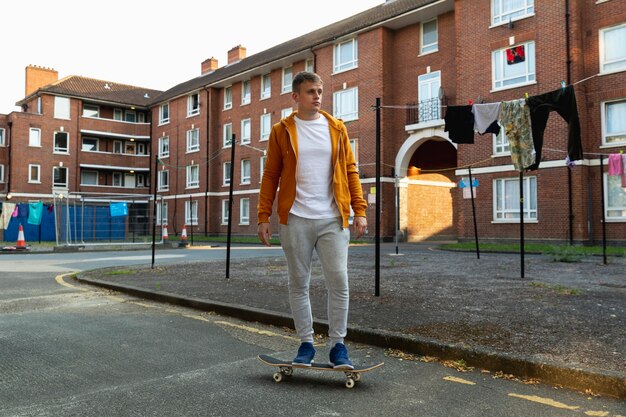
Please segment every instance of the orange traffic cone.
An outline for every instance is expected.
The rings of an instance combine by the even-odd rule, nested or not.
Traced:
[[[188,245],[187,240],[187,236],[186,225],[183,225],[181,235],[181,240],[179,244],[179,247],[187,247]]]
[[[17,241],[16,248],[22,250],[28,249],[27,248],[25,240],[23,227],[20,223],[19,228]]]
[[[164,243],[166,243],[168,240],[168,236],[167,225],[163,225],[162,232],[162,238]]]

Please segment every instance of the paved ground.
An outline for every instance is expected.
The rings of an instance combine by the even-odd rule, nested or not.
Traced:
[[[383,335],[390,345],[403,346],[423,354],[460,355],[471,363],[485,362],[487,358],[507,359],[512,368],[500,359],[485,368],[501,366],[524,375],[533,375],[537,369],[527,367],[528,363],[539,364],[538,368],[568,369],[551,380],[572,386],[571,378],[580,379],[578,386],[588,381],[591,388],[603,390],[589,379],[596,375],[607,376],[619,396],[626,392],[626,258],[611,258],[608,265],[602,265],[602,258],[591,257],[575,263],[554,262],[543,255],[526,255],[525,279],[520,279],[520,258],[514,254],[482,254],[479,260],[474,254],[441,251],[423,246],[407,245],[400,248],[404,256],[392,256],[393,250],[387,245],[382,252],[380,297],[374,297],[374,247],[351,248],[349,263],[351,287],[350,325],[355,336],[363,329],[365,333]],[[150,268],[133,267],[115,271],[99,271],[82,274],[87,278],[104,280],[117,285],[129,285],[157,293],[172,293],[182,297],[214,301],[289,315],[289,307],[286,294],[287,270],[282,256],[232,261],[229,280],[225,280],[225,261],[200,262]],[[315,318],[326,319],[326,294],[320,266],[316,259],[313,270],[311,294]],[[585,375],[576,375],[581,369]]]

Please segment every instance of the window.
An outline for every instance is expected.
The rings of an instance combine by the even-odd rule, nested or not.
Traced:
[[[282,75],[282,87],[281,89],[282,93],[288,93],[292,91],[292,79],[293,81],[292,67],[285,67],[287,68],[283,68]]]
[[[199,187],[199,165],[191,165],[186,167],[186,188],[195,188]]]
[[[89,117],[98,118],[99,116],[99,106],[95,105],[88,104],[84,104],[83,107],[83,111],[82,116],[85,117]]]
[[[123,187],[124,183],[123,181],[123,177],[122,173],[118,172],[114,172],[112,175],[112,185],[115,187]]]
[[[224,110],[233,108],[232,107],[232,87],[230,86],[224,88]]]
[[[6,141],[5,130],[4,128],[0,128],[0,146],[6,146]]]
[[[421,28],[421,35],[420,39],[421,43],[420,53],[423,54],[438,51],[438,30],[437,19],[435,19],[430,21],[422,23]]]
[[[189,95],[187,99],[187,115],[188,117],[196,115],[200,113],[200,102],[199,93],[195,93],[190,95]]]
[[[121,141],[114,141],[113,144],[113,153],[120,154],[121,154],[124,152],[123,147],[123,142]]]
[[[0,164],[0,183],[4,183],[5,181],[5,168],[4,164]]]
[[[492,52],[492,88],[496,90],[515,87],[528,84],[535,81],[535,42],[529,42],[514,47],[501,49]]]
[[[245,80],[247,81],[242,81],[242,90],[241,103],[242,105],[251,103],[251,85],[250,80]]]
[[[336,118],[340,118],[346,121],[354,120],[358,119],[358,87],[349,89],[333,93],[333,105],[334,115]]]
[[[358,139],[350,139],[350,143],[351,149],[358,169],[358,161],[359,163],[358,154]]]
[[[620,71],[626,70],[626,48],[624,48],[624,44],[626,44],[626,23],[617,26],[600,30],[600,72],[605,73]]]
[[[29,131],[29,146],[36,147],[41,147],[41,130],[38,128],[30,128]]]
[[[137,154],[140,155],[147,155],[147,147],[145,143],[139,142],[137,144]]]
[[[124,153],[129,155],[133,155],[136,154],[136,146],[135,142],[125,142],[124,145],[125,146]]]
[[[232,138],[232,123],[228,123],[223,126],[223,147],[229,147],[231,146]]]
[[[54,132],[54,152],[57,153],[65,153],[65,154],[69,153],[69,136],[67,132]]]
[[[82,172],[81,170],[81,185],[98,185],[98,172],[96,171],[83,170]]]
[[[271,97],[271,74],[266,74],[262,76],[261,81],[261,93],[260,97],[261,99],[265,99]]]
[[[610,176],[605,173],[604,177],[605,195],[607,196],[605,206],[605,218],[608,220],[617,220],[626,221],[626,188],[622,188],[621,183],[621,176]]]
[[[271,114],[268,113],[261,116],[260,121],[260,139],[261,141],[268,140],[270,135],[271,127]]]
[[[199,151],[200,147],[199,136],[199,129],[194,129],[192,130],[188,130],[186,134],[186,152],[190,152]]]
[[[137,113],[137,122],[141,123],[145,123],[146,121],[146,113],[142,112],[138,112],[140,113]]]
[[[170,153],[169,148],[169,137],[160,137],[158,141],[158,154],[159,158],[165,158],[169,157]]]
[[[603,133],[603,144],[610,145],[622,145],[626,143],[626,100],[603,103],[603,121],[602,125]]]
[[[251,120],[249,119],[243,119],[241,122],[241,139],[240,143],[243,144],[247,144],[251,142]]]
[[[492,0],[491,10],[492,18],[492,25],[498,25],[507,23],[511,20],[518,20],[533,14],[534,12],[534,0]]]
[[[519,178],[507,178],[505,179],[498,179],[494,180],[494,221],[519,221],[520,215],[520,203],[519,182]],[[524,177],[524,219],[529,220],[537,220],[537,186],[536,177]]]
[[[504,127],[501,126],[500,131],[497,135],[493,135],[494,151],[494,155],[510,155],[510,147],[508,139],[506,135]]]
[[[29,177],[28,182],[31,183],[40,183],[40,165],[36,164],[29,164]]]
[[[166,202],[159,202],[161,203],[157,203],[157,217],[156,221],[157,225],[168,225],[168,203]]]
[[[358,44],[356,38],[348,40],[334,45],[334,71],[335,73],[344,71],[358,67]]]
[[[251,175],[250,170],[250,160],[246,159],[242,159],[244,160],[241,160],[241,184],[250,184],[251,180],[250,175]]]
[[[114,120],[121,121],[123,120],[123,113],[122,109],[116,109],[118,108],[114,109],[113,118]]]
[[[42,114],[42,99],[43,98],[39,97],[37,99],[37,114]]]
[[[259,175],[260,180],[259,183],[262,180],[265,167],[266,160],[266,156],[265,155],[260,157],[260,177]]]
[[[162,170],[158,172],[158,191],[168,191],[169,189],[169,171],[165,170]]]
[[[440,119],[441,117],[441,101],[439,98],[439,94],[441,83],[441,71],[435,71],[424,74],[418,76],[419,119],[419,123]]]
[[[185,224],[192,225],[198,225],[198,201],[185,201]]]
[[[125,121],[128,122],[136,123],[137,121],[137,114],[135,111],[131,110],[126,110],[125,113]]]
[[[242,198],[240,201],[240,219],[239,223],[243,225],[248,225],[249,223],[249,198]]]
[[[70,99],[66,97],[61,97],[55,96],[54,105],[54,118],[61,119],[70,119]]]
[[[231,162],[225,162],[223,165],[223,185],[225,186],[230,184],[231,176]]]
[[[293,108],[291,107],[287,108],[285,108],[281,110],[281,119],[287,117],[293,112]]]
[[[162,104],[159,108],[159,125],[166,124],[170,122],[169,107],[169,103],[164,103],[166,104]]]
[[[222,200],[222,215],[221,224],[226,225],[224,224],[228,224],[229,218],[229,200]]]
[[[68,168],[64,167],[53,167],[53,187],[58,187],[67,188],[68,186],[68,178],[67,171],[68,173]]]
[[[314,72],[314,70],[313,59],[307,59],[305,62],[305,71],[310,72]]]

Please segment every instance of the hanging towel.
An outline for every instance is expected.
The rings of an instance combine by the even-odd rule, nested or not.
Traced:
[[[16,208],[16,204],[12,203],[5,202],[4,204],[3,202],[3,208],[2,212],[0,216],[0,225],[5,231],[8,227],[14,211]]]
[[[17,216],[18,218],[19,212],[19,207],[16,203],[15,206],[14,210],[12,214],[12,217],[16,218]]]
[[[121,216],[125,216],[128,215],[128,210],[127,203],[123,202],[121,203],[110,203],[110,213],[111,217]]]
[[[622,184],[621,184],[623,188],[626,188],[626,154],[621,154],[623,167],[622,171],[622,175],[621,180],[622,178]]]
[[[543,145],[543,137],[547,122],[550,112],[555,111],[568,123],[568,140],[567,145],[568,155],[571,161],[579,160],[583,159],[583,153],[581,139],[580,125],[574,89],[572,85],[543,94],[529,97],[527,101],[530,108],[532,127],[532,132],[536,156],[535,163],[529,169],[534,170],[538,168],[541,158],[541,153]]]
[[[28,218],[29,210],[29,204],[25,203],[21,204],[18,204],[18,216],[21,218],[27,219]]]
[[[463,106],[448,106],[446,111],[444,132],[445,131],[449,132],[449,140],[458,144],[474,144],[474,116],[471,110],[472,106],[468,105]]]
[[[35,203],[29,203],[29,207],[28,224],[35,225],[40,225],[42,220],[43,204],[42,202],[37,202]]]
[[[615,176],[622,175],[623,171],[623,166],[622,155],[618,154],[610,154],[608,160],[608,175]]]
[[[509,101],[502,102],[500,117],[501,124],[504,128],[509,142],[512,162],[515,168],[519,171],[526,169],[534,163],[535,159],[535,152],[531,127],[530,110],[524,99],[519,100]]]
[[[500,127],[497,122],[498,121],[501,107],[501,101],[496,103],[474,104],[472,107],[472,112],[474,116],[474,130],[482,135],[486,133],[492,133],[497,135],[500,131]]]

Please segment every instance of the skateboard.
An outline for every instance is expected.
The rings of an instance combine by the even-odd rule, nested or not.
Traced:
[[[299,369],[321,371],[328,371],[343,372],[346,377],[345,387],[349,388],[353,388],[357,382],[359,382],[361,378],[361,374],[372,370],[382,366],[384,362],[379,363],[371,366],[363,367],[355,367],[354,369],[334,368],[331,364],[325,363],[314,363],[310,366],[294,365],[288,361],[285,361],[277,359],[268,355],[259,355],[258,359],[263,363],[270,366],[278,367],[279,369],[273,376],[274,381],[278,383],[282,381],[284,376],[292,376],[294,369]]]

